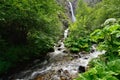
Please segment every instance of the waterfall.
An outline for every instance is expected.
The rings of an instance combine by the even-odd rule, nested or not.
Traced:
[[[68,0],[67,0],[69,4],[71,13],[72,18],[72,22],[75,22],[76,20],[73,9],[72,3]]]
[[[64,46],[64,41],[67,37],[68,35],[69,29],[68,27],[65,31],[64,29],[64,37],[58,41],[59,42],[55,44],[54,48],[54,52],[50,52],[48,53],[49,59],[44,61],[45,62],[35,64],[30,67],[27,67],[27,70],[22,71],[19,73],[13,74],[15,75],[10,76],[8,80],[72,80],[77,77],[78,77],[79,71],[80,73],[85,71],[88,66],[89,60],[90,62],[93,58],[97,58],[99,54],[100,55],[105,53],[105,51],[97,51],[96,49],[96,45],[94,45],[90,48],[94,51],[89,53],[91,54],[85,54],[85,52],[80,52],[77,54],[70,54],[69,50]],[[72,21],[75,22],[76,20],[74,15],[72,6],[70,2],[69,3],[72,16]]]
[[[29,66],[31,67],[27,67],[26,66],[27,70],[22,71],[19,73],[14,74],[10,76],[8,80],[72,80],[77,77],[78,77],[79,72],[84,72],[85,70],[88,66],[89,60],[90,62],[93,58],[97,58],[99,54],[100,55],[105,53],[105,51],[97,51],[96,49],[96,45],[93,45],[91,48],[91,50],[94,50],[88,54],[85,53],[87,52],[80,52],[77,54],[71,54],[69,50],[65,47],[64,42],[64,41],[68,36],[69,28],[67,28],[66,30],[65,28],[63,35],[64,33],[64,37],[61,38],[58,42],[59,43],[56,43],[54,47],[54,51],[52,52],[47,53],[49,57],[50,58],[46,60],[41,63],[33,63],[37,61],[35,61],[32,63],[34,64]],[[70,8],[72,18],[72,22],[75,22],[76,20],[76,19],[74,15],[73,8],[71,2],[68,0],[68,1]]]

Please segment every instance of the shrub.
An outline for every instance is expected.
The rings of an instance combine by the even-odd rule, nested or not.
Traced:
[[[18,63],[21,62],[27,62],[34,59],[35,58],[42,58],[41,56],[45,57],[45,56],[49,50],[50,51],[53,47],[54,43],[57,41],[58,37],[55,37],[61,35],[62,28],[58,16],[58,12],[59,14],[61,9],[62,10],[56,3],[54,0],[13,0],[1,0],[0,3],[0,67],[0,74],[5,71],[7,70],[7,68],[14,66]],[[5,69],[2,68],[6,67],[5,68]],[[10,64],[12,65],[9,65]]]

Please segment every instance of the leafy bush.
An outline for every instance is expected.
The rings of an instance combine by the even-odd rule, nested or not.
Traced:
[[[100,29],[95,30],[93,33],[91,33],[90,37],[91,41],[96,42],[97,42],[99,49],[102,49],[103,51],[103,49],[107,51],[107,52],[111,54],[108,55],[115,54],[119,54],[119,51],[120,47],[119,49],[120,43],[119,44],[120,30],[120,25],[119,24],[115,24],[113,25],[104,27],[104,28],[100,30]]]
[[[69,48],[71,52],[76,53],[81,51],[85,51],[89,52],[90,47],[91,45],[89,39],[89,37],[85,38],[87,37],[81,37],[77,39],[78,38],[75,39],[74,37],[74,39],[70,37],[65,41],[65,46]]]
[[[58,6],[54,0],[31,0],[1,0],[0,3],[0,74],[7,70],[7,68],[14,66],[18,63],[21,62],[29,62],[27,61],[32,60],[35,58],[43,58],[40,56],[44,56],[46,55],[48,51],[52,50],[54,44],[57,40],[60,37],[55,37],[61,35],[62,28],[61,26],[61,22],[60,22],[58,17],[58,13],[62,13],[62,9]]]
[[[120,77],[120,65],[119,67],[120,61],[120,55],[119,53],[120,49],[119,45],[120,46],[119,42],[120,34],[120,25],[118,24],[113,24],[115,25],[106,26],[102,29],[98,29],[91,33],[90,36],[90,41],[94,42],[98,44],[98,49],[102,50],[106,50],[106,52],[105,56],[100,57],[100,59],[96,59],[92,60],[90,64],[89,64],[92,68],[84,73],[82,74],[80,74],[79,78],[75,80],[100,80],[98,79],[103,80],[118,80],[120,79],[119,75]]]
[[[106,19],[112,18],[116,18],[118,20],[120,16],[120,14],[119,16],[120,11],[118,3],[120,3],[118,0],[114,0],[110,1],[106,0],[103,0],[97,4],[95,4],[95,5],[91,7],[90,5],[89,7],[87,3],[83,3],[85,2],[83,0],[79,0],[78,3],[77,9],[76,11],[76,15],[77,21],[75,23],[71,24],[70,29],[69,36],[65,44],[68,45],[68,44],[71,45],[74,41],[76,45],[77,44],[78,47],[80,43],[79,42],[79,38],[81,37],[88,39],[89,42],[89,34],[93,32],[96,28],[97,29],[95,33],[94,34],[96,33],[97,36],[97,34],[102,37],[98,37],[102,39],[99,39],[99,42],[100,40],[101,42],[103,37],[101,33],[98,33],[99,31],[103,26],[102,26]],[[79,51],[80,50],[74,47],[73,50],[75,50]],[[96,36],[93,40],[95,41],[97,38]],[[89,48],[88,46],[87,48]]]
[[[66,39],[65,44],[70,50],[72,48],[73,51],[80,51],[81,47],[79,46],[89,45],[93,43],[99,44],[98,45],[98,49],[101,50],[106,50],[106,52],[105,56],[100,57],[100,60],[96,59],[91,62],[90,67],[91,67],[90,70],[87,71],[79,76],[76,80],[119,80],[120,78],[120,68],[119,64],[120,60],[119,61],[120,55],[120,44],[119,40],[120,36],[120,25],[118,19],[119,21],[120,15],[120,5],[118,5],[120,2],[120,0],[103,0],[97,4],[91,7],[92,6],[86,6],[89,4],[84,3],[83,0],[79,0],[78,3],[78,8],[76,12],[77,13],[76,15],[77,21],[70,26],[70,30],[68,39]],[[114,18],[116,19],[118,23],[105,25],[103,27],[103,23],[110,18]],[[89,49],[89,46],[86,46],[83,50]]]
[[[4,61],[0,60],[0,73],[2,73],[6,72],[11,65],[11,63],[7,61]]]
[[[111,61],[106,64],[103,64],[103,62],[101,63],[100,64],[101,60],[99,63],[95,62],[96,66],[93,68],[92,68],[88,71],[82,74],[80,74],[78,79],[75,80],[119,80],[120,79],[119,75],[120,77],[120,64],[119,66],[120,62],[120,59],[116,59],[118,60]]]

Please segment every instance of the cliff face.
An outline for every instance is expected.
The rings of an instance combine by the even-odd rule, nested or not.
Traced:
[[[77,7],[78,3],[79,0],[57,0],[56,1],[59,5],[63,7],[64,11],[64,13],[67,17],[67,19],[68,17],[70,21],[71,16],[70,7],[68,1],[70,1],[72,4],[74,14],[76,14],[76,9],[78,6]],[[88,3],[88,6],[93,6],[97,3],[103,0],[82,0],[87,3]]]
[[[96,3],[101,1],[103,0],[83,0],[89,3]]]
[[[97,3],[103,0],[82,0],[86,2],[91,6],[92,6]]]
[[[68,6],[68,0],[55,0],[62,6],[64,6],[65,9],[69,11]],[[93,6],[97,3],[103,0],[82,0],[87,3],[88,3],[88,6]],[[69,0],[71,2],[71,4],[72,2],[74,13],[77,6],[78,0]]]

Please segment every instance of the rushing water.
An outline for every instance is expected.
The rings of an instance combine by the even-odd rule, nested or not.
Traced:
[[[72,55],[70,55],[69,51],[65,48],[63,43],[61,39],[58,43],[59,44],[56,44],[54,48],[56,50],[53,52],[49,53],[50,58],[49,60],[44,62],[40,64],[35,65],[29,69],[18,74],[14,76],[14,79],[17,80],[72,80],[77,77],[79,72],[84,72],[84,70],[79,70],[85,68],[85,69],[89,66],[87,66],[90,60],[94,58],[99,57],[97,56],[105,53],[105,51],[96,51],[96,49],[94,45],[93,44],[92,49],[95,51],[89,54],[84,54],[84,52],[81,52],[77,55],[70,54]]]
[[[14,75],[9,78],[13,77],[12,78],[12,80],[72,80],[77,77],[79,72],[84,72],[85,70],[88,66],[87,66],[90,60],[94,58],[98,57],[98,55],[103,54],[106,52],[104,51],[96,51],[95,45],[92,46],[92,50],[93,48],[94,52],[88,54],[84,54],[84,52],[80,52],[79,54],[70,54],[69,49],[68,51],[64,45],[63,41],[67,38],[68,34],[68,29],[69,31],[68,27],[64,32],[64,38],[63,38],[60,40],[58,42],[54,47],[54,52],[52,52],[48,53],[49,58],[50,56],[49,60],[44,61],[43,63],[37,64],[25,71],[23,71],[20,73]],[[70,1],[69,4],[71,9],[72,21],[75,22],[76,20],[74,15],[72,5]]]

